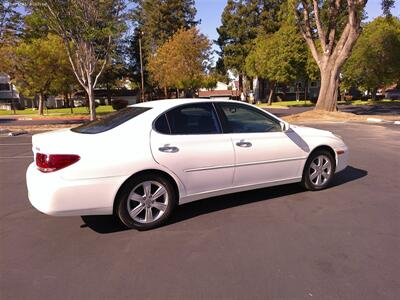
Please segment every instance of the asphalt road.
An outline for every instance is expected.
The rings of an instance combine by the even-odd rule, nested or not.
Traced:
[[[145,232],[124,229],[111,217],[52,217],[41,214],[29,205],[25,183],[25,170],[31,159],[30,136],[0,137],[0,299],[252,299],[400,299],[400,179],[400,126],[344,124],[316,124],[315,127],[332,130],[343,136],[351,150],[350,167],[336,176],[332,188],[318,192],[305,192],[295,184],[212,198],[181,206],[170,223],[162,228]]]

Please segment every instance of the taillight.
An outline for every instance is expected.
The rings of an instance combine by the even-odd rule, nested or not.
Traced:
[[[76,155],[66,154],[49,154],[36,153],[36,163],[38,170],[39,170],[44,173],[47,173],[56,171],[71,165],[75,163],[80,160],[80,156]]]

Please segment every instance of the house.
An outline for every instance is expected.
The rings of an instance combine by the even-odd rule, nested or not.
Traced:
[[[211,89],[206,89],[204,88],[200,89],[198,94],[199,98],[202,98],[217,99],[215,98],[227,100],[232,99],[238,99],[240,95],[240,93],[234,82],[232,83],[227,84],[222,82],[217,82],[217,84],[215,88]]]
[[[25,107],[24,106],[23,101],[20,101],[20,97],[18,92],[15,88],[15,86],[11,83],[10,78],[7,74],[3,73],[0,73],[0,109],[7,110],[17,109],[21,109]]]

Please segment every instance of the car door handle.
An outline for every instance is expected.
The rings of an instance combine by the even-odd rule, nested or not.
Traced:
[[[159,148],[158,150],[162,152],[169,153],[175,153],[179,151],[179,148],[178,148],[174,146],[165,145],[165,146]]]
[[[236,145],[240,147],[247,148],[251,147],[252,145],[252,143],[241,140],[242,141],[237,142]]]

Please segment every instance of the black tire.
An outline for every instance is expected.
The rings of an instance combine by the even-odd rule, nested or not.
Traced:
[[[309,157],[305,165],[304,169],[301,183],[304,188],[311,191],[315,191],[324,189],[328,187],[334,175],[335,171],[335,160],[330,152],[325,150],[315,150]],[[323,166],[327,160],[329,162],[331,167],[329,172],[327,172],[327,168],[324,169]],[[315,163],[322,158],[322,166],[317,170],[313,168],[319,165]],[[315,176],[320,178],[312,178]],[[316,173],[312,172],[314,169]]]
[[[115,214],[123,224],[129,228],[141,230],[146,230],[158,227],[162,225],[166,222],[173,212],[178,203],[177,194],[171,182],[163,176],[158,175],[144,174],[133,178],[126,182],[119,192],[117,196],[115,208]],[[152,182],[150,189],[154,191],[154,185],[157,190],[159,184],[164,187],[168,198],[165,211],[163,211],[162,215],[150,222],[146,222],[147,214],[149,209],[154,218],[153,212],[159,209],[154,207],[149,203],[145,204],[135,200],[129,200],[131,193],[139,196],[141,187],[144,191],[143,183]],[[129,208],[132,202],[134,207],[136,202],[139,211],[141,209],[140,205],[145,206],[138,215],[132,218],[129,212]],[[146,199],[144,197],[141,201],[150,201]],[[144,212],[143,220],[139,220]],[[152,201],[160,204],[156,199]],[[134,193],[135,191],[139,191],[138,193]],[[162,213],[160,209],[158,213]]]

